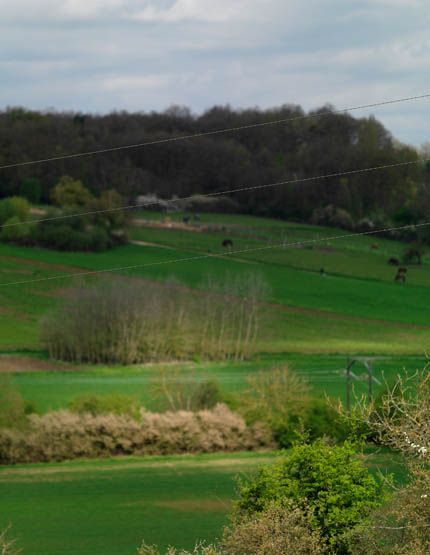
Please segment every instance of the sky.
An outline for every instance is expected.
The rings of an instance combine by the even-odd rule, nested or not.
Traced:
[[[258,107],[265,108],[293,103],[312,110],[329,103],[339,109],[392,99],[430,93],[430,12],[426,0],[67,0],[0,0],[0,110],[10,106],[103,113],[115,110],[142,111],[163,110],[172,105],[185,105],[198,114],[214,105],[229,104],[236,108]],[[430,99],[354,112],[361,115],[375,114],[400,141],[418,146],[430,139],[427,123],[430,112]]]

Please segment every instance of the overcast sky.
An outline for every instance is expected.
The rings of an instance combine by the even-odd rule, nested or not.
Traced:
[[[287,103],[297,103],[310,110],[328,102],[340,108],[407,96],[430,93],[430,12],[427,0],[83,0],[0,0],[0,108],[19,105],[31,108],[102,112],[113,110],[145,111],[162,110],[173,104],[187,105],[197,113],[215,104],[230,104],[235,107],[270,107]],[[430,131],[427,127],[430,99],[371,110],[401,141],[418,145],[430,139]]]

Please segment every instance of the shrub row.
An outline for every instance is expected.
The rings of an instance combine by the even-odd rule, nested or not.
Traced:
[[[108,414],[104,415],[78,414],[67,411],[52,412],[41,416],[35,414],[28,416],[28,426],[24,429],[16,429],[6,428],[0,429],[0,464],[58,461],[83,457],[90,458],[123,455],[173,454],[245,450],[251,450],[273,446],[270,432],[261,423],[248,427],[240,416],[232,412],[224,404],[219,404],[213,409],[196,412],[186,411],[160,413],[151,413],[142,409],[138,420],[126,415]]]

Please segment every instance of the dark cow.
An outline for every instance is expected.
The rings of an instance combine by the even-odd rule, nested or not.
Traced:
[[[372,244],[371,247],[372,250],[377,250],[379,249],[379,245],[377,244]]]
[[[388,262],[389,265],[398,266],[400,262],[398,262],[400,261],[396,258],[393,257],[389,259]]]
[[[190,220],[190,217],[188,216],[184,216],[183,219],[183,223],[185,224],[189,224]]]
[[[233,241],[230,239],[225,239],[222,241],[222,245],[224,248],[233,247]]]
[[[407,268],[402,267],[400,268],[399,268],[396,275],[394,279],[395,282],[398,282],[405,283],[406,279]]]

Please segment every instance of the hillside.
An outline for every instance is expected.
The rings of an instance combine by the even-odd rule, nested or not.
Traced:
[[[1,279],[0,343],[2,367],[20,370],[15,379],[28,399],[34,400],[41,410],[61,406],[76,394],[83,392],[131,391],[139,383],[139,396],[146,402],[151,402],[146,386],[157,374],[157,366],[94,368],[72,366],[73,373],[52,374],[52,369],[71,370],[47,361],[39,334],[40,321],[64,296],[77,278],[62,277],[75,273],[138,265],[142,267],[120,272],[132,279],[162,281],[175,276],[181,287],[202,288],[208,275],[220,278],[230,275],[244,276],[253,273],[263,276],[269,286],[269,293],[263,302],[270,315],[257,348],[259,355],[247,363],[222,363],[198,361],[177,364],[198,379],[216,377],[227,392],[242,387],[248,373],[281,361],[290,364],[319,390],[342,396],[344,392],[344,379],[341,371],[347,356],[360,354],[383,357],[376,365],[377,374],[395,375],[402,367],[414,368],[423,364],[425,351],[430,341],[430,327],[424,307],[430,297],[430,258],[424,257],[422,265],[409,265],[406,285],[394,283],[395,268],[388,264],[389,257],[400,257],[405,244],[373,236],[337,237],[346,231],[241,215],[204,214],[199,220],[184,224],[182,213],[166,216],[156,212],[140,212],[135,214],[130,232],[132,244],[101,253],[76,253],[0,245]],[[277,247],[279,243],[293,243],[308,240],[304,245]],[[227,248],[220,246],[225,238],[231,239],[234,246]],[[30,283],[5,285],[21,281]],[[34,368],[39,372],[26,374]]]

